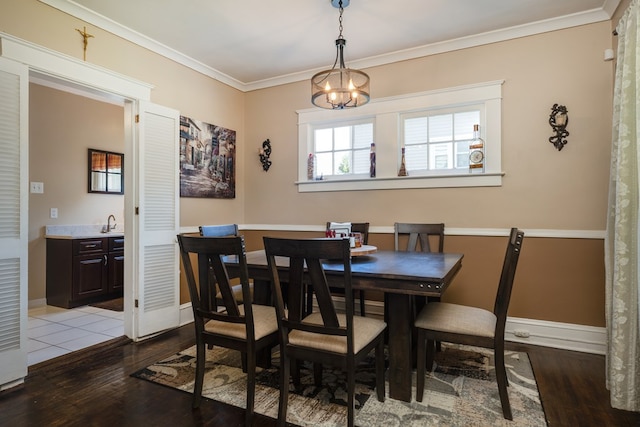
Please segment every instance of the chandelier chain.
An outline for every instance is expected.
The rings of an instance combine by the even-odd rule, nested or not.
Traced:
[[[343,39],[343,34],[342,36],[343,28],[343,5],[342,0],[340,0],[339,3],[339,39]]]

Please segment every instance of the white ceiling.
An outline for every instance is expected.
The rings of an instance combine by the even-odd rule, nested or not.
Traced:
[[[91,25],[102,28],[175,60],[241,90],[250,90],[310,78],[313,73],[331,67],[335,58],[339,11],[331,5],[331,0],[109,0],[39,0],[87,22],[87,32],[92,33]],[[610,19],[621,0],[352,0],[343,15],[343,35],[346,40],[345,60],[349,68],[363,68],[548,31]],[[92,46],[89,38],[88,56],[90,60]]]

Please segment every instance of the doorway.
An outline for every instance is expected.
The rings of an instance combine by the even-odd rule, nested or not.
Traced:
[[[70,310],[46,305],[46,240],[43,236],[45,225],[106,225],[108,216],[114,214],[118,230],[124,230],[124,207],[126,194],[93,194],[88,191],[87,148],[124,153],[124,98],[117,99],[111,95],[84,91],[37,76],[31,76],[29,88],[30,143],[30,181],[42,183],[42,192],[29,194],[29,263],[28,364],[30,365],[124,335],[124,312],[100,309],[89,306],[82,306]],[[50,213],[53,208],[57,213],[56,218]]]

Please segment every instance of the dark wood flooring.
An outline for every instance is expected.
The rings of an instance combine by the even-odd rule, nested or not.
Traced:
[[[190,394],[129,377],[134,372],[193,344],[192,325],[187,325],[141,343],[131,343],[124,339],[77,352],[30,367],[25,384],[0,394],[0,426],[106,426],[110,427],[123,426],[211,426],[230,427],[243,425],[243,410],[220,403],[204,399],[199,410],[192,411]],[[513,343],[508,347],[529,353],[549,426],[640,426],[640,414],[612,409],[605,386],[604,357],[595,355]],[[258,415],[255,426],[274,426],[275,421]]]

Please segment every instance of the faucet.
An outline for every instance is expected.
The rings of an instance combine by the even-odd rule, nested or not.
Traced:
[[[106,230],[107,233],[114,229],[115,229],[116,225],[115,220],[116,220],[114,215],[112,214],[110,215],[109,215],[107,223]],[[111,220],[113,218],[114,223],[115,224],[111,225]]]

